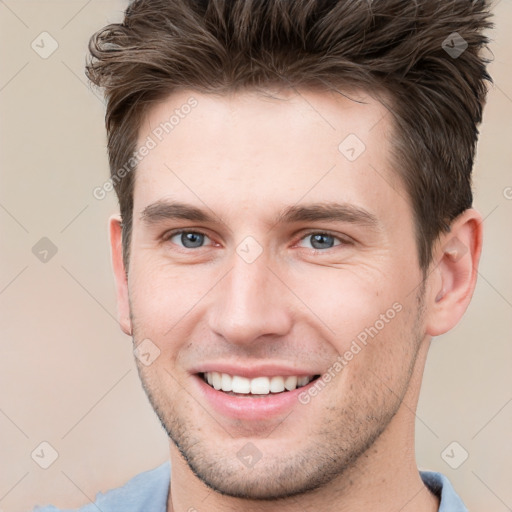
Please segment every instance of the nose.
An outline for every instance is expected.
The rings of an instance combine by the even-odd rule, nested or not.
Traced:
[[[263,336],[285,336],[291,328],[292,323],[291,312],[290,293],[268,265],[268,259],[264,256],[265,251],[260,257],[251,263],[247,262],[236,253],[233,256],[231,269],[215,288],[215,293],[212,299],[209,318],[209,326],[213,332],[222,337],[229,343],[241,345],[247,345],[255,342]]]

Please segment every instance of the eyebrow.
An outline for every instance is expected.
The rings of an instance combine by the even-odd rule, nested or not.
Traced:
[[[303,222],[330,221],[345,222],[373,228],[379,227],[380,223],[375,215],[364,209],[351,204],[331,202],[323,202],[303,205],[296,205],[285,207],[275,218],[272,224],[289,224]],[[208,223],[212,224],[221,221],[219,217],[208,211],[192,205],[175,201],[159,200],[143,208],[141,215],[141,220],[148,225],[156,224],[164,220],[170,220],[177,219]]]
[[[159,200],[145,207],[141,214],[141,219],[147,224],[152,224],[157,223],[163,220],[172,219],[190,220],[200,222],[214,222],[215,220],[211,214],[195,206],[179,202],[171,202],[164,200]]]
[[[326,202],[322,203],[317,203],[298,206],[296,205],[285,208],[275,219],[275,223],[290,223],[322,221],[337,221],[363,225],[370,227],[377,227],[380,223],[375,215],[360,207],[354,205],[331,202]]]

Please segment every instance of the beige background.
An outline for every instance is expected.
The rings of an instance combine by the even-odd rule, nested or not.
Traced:
[[[88,502],[99,491],[118,486],[136,473],[155,466],[167,459],[167,440],[140,387],[131,351],[131,340],[118,329],[106,226],[108,215],[117,209],[113,192],[104,201],[95,200],[91,191],[108,177],[103,124],[104,102],[87,86],[83,71],[88,36],[107,22],[119,21],[126,2],[115,0],[8,0],[0,2],[0,216],[2,249],[0,271],[1,345],[0,372],[0,512],[30,510],[35,503],[74,507]],[[475,297],[462,323],[450,333],[435,341],[430,354],[418,414],[416,442],[419,466],[446,473],[471,510],[502,512],[512,510],[511,463],[512,386],[510,374],[512,346],[512,198],[512,153],[512,0],[500,0],[495,7],[497,29],[492,33],[495,59],[490,69],[496,86],[491,90],[482,128],[475,173],[476,205],[485,217],[485,248]],[[43,30],[48,32],[60,46],[48,59],[42,59],[30,46]],[[60,455],[45,471],[30,456],[43,440],[49,442]],[[455,440],[470,456],[458,469],[451,469],[440,455]],[[42,237],[48,237],[59,251],[44,264],[32,253],[32,248]],[[461,448],[456,447],[454,457],[460,457]],[[49,39],[45,39],[45,50],[51,48]]]

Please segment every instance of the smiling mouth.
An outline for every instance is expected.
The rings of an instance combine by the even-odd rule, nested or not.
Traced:
[[[198,373],[199,375],[210,387],[223,392],[229,395],[250,397],[263,396],[271,394],[277,394],[289,392],[305,386],[320,377],[320,375],[304,376],[277,376],[269,377],[263,376],[250,379],[245,377],[217,372]]]

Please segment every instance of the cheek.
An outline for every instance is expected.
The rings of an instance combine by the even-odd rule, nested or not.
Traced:
[[[186,338],[185,333],[191,326],[184,319],[193,317],[199,310],[206,293],[210,290],[218,279],[216,272],[206,266],[182,267],[163,262],[151,257],[142,255],[134,259],[130,272],[129,290],[131,311],[134,322],[134,330],[140,336],[157,340],[161,340],[176,336],[181,331],[180,337]]]
[[[332,405],[343,408],[352,402],[364,408],[366,404],[373,404],[377,411],[386,411],[390,403],[395,403],[403,397],[414,365],[420,339],[416,318],[417,312],[413,304],[401,304],[395,303],[395,307],[384,311],[384,320],[370,321],[353,336],[338,336],[336,348],[340,354],[336,361],[341,364],[334,373],[339,393],[335,394]]]
[[[393,304],[397,302],[399,292],[386,281],[380,271],[356,272],[350,268],[339,268],[311,267],[310,271],[288,276],[288,283],[307,308],[316,315],[328,329],[328,339],[332,339],[339,343],[338,351],[367,328],[373,327],[376,322],[381,329],[381,315],[385,315],[384,320],[395,316],[396,312],[393,308]]]
[[[418,313],[417,304],[409,297],[408,301],[395,302],[381,312],[379,316],[357,334],[355,340],[362,350],[358,356],[358,364],[370,370],[381,383],[393,387],[393,382],[401,380],[404,375],[408,374],[421,340],[421,335],[418,323]],[[366,371],[362,367],[360,371]]]
[[[407,375],[421,336],[417,325],[418,305],[415,293],[410,293],[411,287],[407,280],[389,279],[390,273],[370,271],[366,274],[352,272],[346,269],[330,270],[331,278],[309,279],[296,282],[297,289],[301,286],[308,305],[328,328],[325,338],[339,355],[337,360],[339,364],[333,374],[343,373],[343,385],[360,389],[371,382],[378,386],[387,383],[391,388],[400,387],[397,383]],[[314,328],[319,326],[319,322],[315,320]]]

